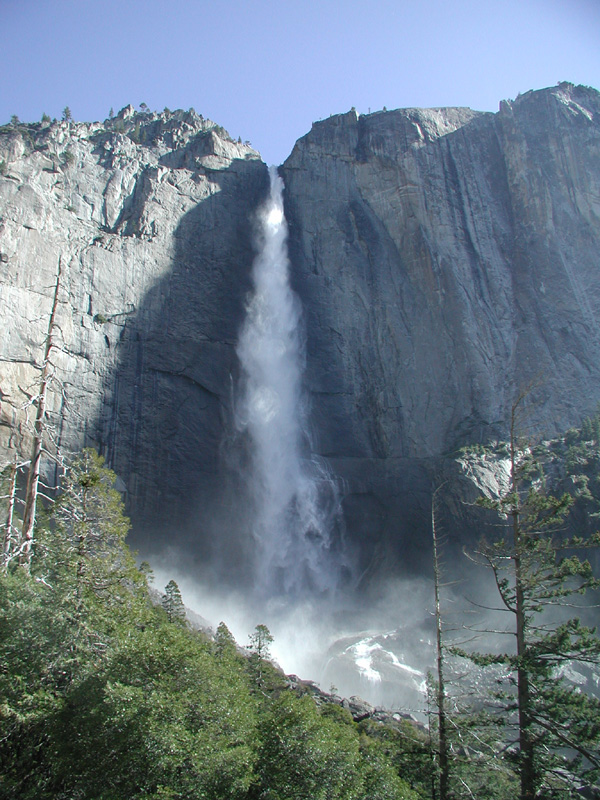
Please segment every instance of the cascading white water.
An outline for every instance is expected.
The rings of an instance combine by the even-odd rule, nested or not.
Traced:
[[[253,502],[248,523],[256,543],[255,578],[260,592],[267,596],[298,594],[307,591],[320,593],[336,585],[340,569],[339,555],[334,553],[340,520],[340,503],[336,484],[325,464],[310,452],[306,404],[302,389],[304,350],[301,334],[301,306],[290,286],[287,247],[287,226],[283,209],[283,181],[272,167],[270,173],[270,195],[259,215],[259,251],[253,266],[254,290],[248,302],[246,320],[241,332],[237,350],[242,370],[241,395],[236,410],[237,429],[246,431],[250,445],[250,469],[247,478]]]

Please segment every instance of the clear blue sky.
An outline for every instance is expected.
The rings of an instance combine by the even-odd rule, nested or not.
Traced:
[[[39,120],[43,112],[59,117],[67,104],[76,120],[100,120],[127,104],[145,103],[152,109],[193,108],[254,145],[268,163],[280,163],[315,120],[356,107],[361,114],[387,107],[464,105],[481,110],[497,110],[499,100],[565,80],[600,87],[600,0],[295,0],[0,0],[1,65],[0,78],[0,122],[7,122],[14,113],[24,121]]]

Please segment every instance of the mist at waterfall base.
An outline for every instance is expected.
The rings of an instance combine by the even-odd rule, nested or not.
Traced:
[[[300,600],[263,603],[244,591],[220,590],[197,581],[175,566],[171,568],[163,561],[155,571],[154,587],[161,590],[171,578],[177,581],[185,606],[203,617],[200,621],[214,632],[221,621],[225,622],[240,646],[247,646],[256,624],[266,624],[275,639],[270,649],[273,660],[286,672],[316,683],[326,692],[333,691],[343,697],[358,696],[375,706],[421,715],[426,711],[425,687],[427,672],[434,668],[435,640],[432,582],[423,578],[405,578],[387,582],[374,597],[366,598],[351,591],[339,591],[334,599],[304,597]]]
[[[257,624],[266,624],[274,637],[272,655],[285,672],[316,681],[327,691],[332,684],[344,696],[359,695],[373,704],[422,710],[425,669],[432,663],[431,583],[417,578],[387,583],[371,602],[359,597],[352,554],[344,538],[341,489],[325,460],[317,456],[310,424],[310,406],[303,384],[305,358],[302,308],[290,285],[286,222],[283,205],[283,182],[273,167],[270,172],[270,194],[256,218],[256,256],[252,271],[253,288],[247,300],[246,313],[236,349],[240,370],[233,389],[233,431],[222,450],[231,480],[222,511],[213,515],[214,551],[208,560],[214,576],[204,581],[191,580],[179,556],[170,561],[164,552],[155,571],[157,589],[174,577],[180,588],[185,604],[208,621],[214,629],[222,619],[243,647]],[[232,589],[232,574],[240,582]]]

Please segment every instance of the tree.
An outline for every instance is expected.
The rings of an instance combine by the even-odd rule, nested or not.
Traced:
[[[74,163],[76,159],[74,153],[68,148],[63,151],[61,155],[62,164],[66,167],[70,167]]]
[[[138,144],[141,142],[142,137],[140,123],[138,119],[135,124],[134,128],[129,134],[130,139],[135,143]]]
[[[438,780],[439,800],[447,800],[449,788],[449,775],[450,767],[447,724],[446,695],[445,684],[445,661],[440,593],[441,577],[441,568],[438,544],[438,533],[436,523],[436,506],[437,494],[441,487],[440,485],[433,493],[431,503],[431,521],[433,548],[434,591],[435,609],[436,635],[436,664],[437,678],[435,690],[435,702],[437,710],[438,726]]]
[[[144,576],[137,568],[124,540],[131,524],[125,515],[121,496],[115,488],[116,474],[104,466],[104,459],[91,448],[87,448],[75,458],[67,470],[51,516],[54,529],[47,532],[45,537],[55,539],[50,545],[53,550],[53,568],[73,597],[76,614],[81,616],[84,606],[100,603],[107,608],[117,605],[138,586],[145,585]]]
[[[482,541],[475,558],[492,571],[502,610],[511,617],[510,630],[515,643],[514,649],[499,653],[461,653],[482,667],[501,666],[502,685],[492,698],[497,720],[515,734],[512,743],[522,800],[547,797],[564,788],[577,773],[589,782],[599,774],[600,760],[597,749],[600,744],[600,702],[567,683],[560,671],[573,662],[599,664],[600,641],[593,630],[564,611],[587,591],[600,587],[588,561],[581,558],[582,549],[600,545],[600,536],[596,534],[585,540],[577,536],[561,536],[560,526],[571,504],[570,496],[555,497],[546,493],[543,474],[529,447],[517,440],[518,415],[526,393],[522,393],[512,406],[509,443],[510,483],[508,490],[499,499],[482,501],[482,505],[496,511],[504,521],[502,527],[505,533],[491,542]]]
[[[15,512],[17,504],[21,504],[22,500],[17,495],[17,485],[19,472],[26,466],[27,462],[19,463],[16,453],[13,463],[2,475],[2,490],[6,492],[0,499],[6,501],[6,515],[3,530],[3,540],[1,569],[5,572],[13,560],[19,557],[20,552],[19,541],[19,532]]]
[[[237,655],[235,639],[227,626],[222,620],[219,624],[215,633],[215,650],[217,655],[222,659]]]
[[[165,592],[161,601],[162,606],[166,613],[169,623],[185,625],[186,619],[186,614],[180,591],[178,585],[174,580],[170,580],[165,588]]]
[[[30,568],[38,493],[41,461],[46,430],[46,405],[48,389],[53,377],[54,368],[50,358],[54,347],[54,338],[57,325],[56,318],[61,285],[62,267],[62,259],[59,258],[57,273],[55,282],[53,299],[44,346],[44,355],[41,367],[40,383],[37,398],[37,409],[33,435],[32,452],[28,471],[23,518],[21,548],[18,562],[27,570]]]
[[[71,122],[72,120],[72,114],[70,109],[69,106],[66,106],[63,111],[63,120],[67,122]]]
[[[214,657],[211,646],[200,636],[180,626],[153,622],[138,631],[131,626],[102,661],[100,668],[74,689],[49,731],[51,748],[56,752],[56,771],[68,788],[60,796],[91,798],[129,798],[136,800],[169,796],[183,800],[230,798],[234,800],[247,800],[249,788],[254,778],[255,718],[255,703],[249,692],[241,669],[224,668]]]
[[[269,705],[261,722],[262,738],[258,767],[264,797],[286,800],[304,800],[309,797],[318,800],[359,800],[362,796],[363,783],[360,768],[359,739],[353,727],[339,724],[319,715],[312,699],[305,697],[298,698],[288,692],[283,694]]]
[[[270,656],[270,646],[274,640],[267,626],[263,624],[258,624],[255,629],[254,633],[249,635],[250,664],[253,673],[258,687],[262,689],[264,685],[265,669],[266,663]]]
[[[265,660],[269,658],[270,654],[270,646],[274,640],[267,626],[263,624],[258,624],[255,629],[254,633],[249,635],[250,644],[249,646],[251,651],[261,660]]]
[[[0,573],[0,696],[3,700],[0,715],[0,798],[18,797],[24,800],[47,800],[64,794],[65,773],[56,761],[58,749],[51,740],[57,719],[75,688],[97,674],[99,666],[121,636],[128,640],[147,625],[152,611],[144,590],[145,582],[124,542],[129,524],[124,516],[120,495],[112,488],[116,477],[93,451],[86,451],[71,464],[63,481],[60,494],[50,513],[38,514],[30,570],[8,570]]]
[[[357,724],[361,734],[361,748],[365,753],[367,762],[371,760],[372,745],[375,744],[380,753],[398,776],[415,791],[417,798],[436,798],[435,789],[431,791],[435,776],[431,761],[431,743],[425,730],[406,720],[402,720],[398,726],[383,725],[372,719],[366,719]],[[370,784],[369,791],[374,790]],[[365,795],[370,798],[371,794]]]

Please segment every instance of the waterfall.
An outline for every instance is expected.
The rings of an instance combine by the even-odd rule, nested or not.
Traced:
[[[287,245],[287,227],[283,207],[283,182],[273,166],[270,171],[270,195],[259,213],[258,252],[252,270],[253,290],[247,304],[246,316],[237,348],[241,369],[240,396],[236,404],[237,429],[244,432],[249,446],[249,464],[246,479],[252,502],[248,512],[248,526],[255,543],[254,581],[260,594],[267,597],[322,593],[336,586],[340,572],[339,544],[341,519],[339,493],[336,483],[324,461],[313,454],[308,425],[308,407],[302,384],[305,356],[300,301],[290,287]]]

